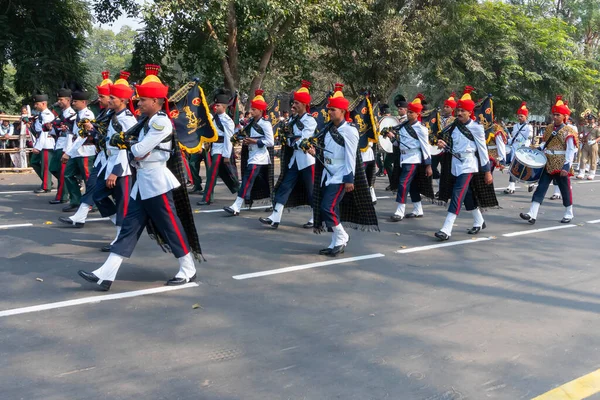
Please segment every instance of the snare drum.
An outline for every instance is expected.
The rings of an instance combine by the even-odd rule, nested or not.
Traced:
[[[545,168],[547,161],[545,154],[539,150],[526,147],[521,147],[514,152],[513,158],[510,167],[509,173],[514,179],[520,182],[531,184],[538,182]]]

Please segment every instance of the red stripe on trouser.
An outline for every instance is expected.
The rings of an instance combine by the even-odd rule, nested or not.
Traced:
[[[86,182],[86,184],[89,177],[89,157],[82,157],[83,159],[82,161],[84,172]]]
[[[209,151],[205,151],[205,163],[208,169],[209,168],[211,167],[213,163],[212,156]]]
[[[252,177],[256,169],[257,165],[253,165],[252,169],[249,175],[241,197],[245,199],[246,194],[248,189],[248,187],[252,179]]]
[[[344,189],[345,189],[345,186],[346,185],[342,184],[339,191],[338,192],[334,198],[330,209],[330,212],[332,215],[334,226],[338,226],[339,222],[335,213],[335,206],[339,197]]]
[[[59,178],[57,193],[56,200],[62,200],[62,198],[64,187],[64,175],[66,167],[66,163],[61,163],[61,168]]]
[[[174,229],[177,236],[179,240],[184,253],[184,254],[188,254],[189,252],[182,235],[176,222],[175,217],[171,208],[166,194],[162,195],[165,205],[166,209]]]
[[[48,190],[48,173],[49,175],[48,166],[48,150],[42,150],[43,165],[43,169],[42,173],[43,175],[43,188],[44,190]]]
[[[470,173],[467,179],[465,184],[462,189],[457,200],[458,204],[457,205],[457,211],[456,215],[458,215],[461,209],[462,204],[465,193],[468,188],[470,181],[472,177],[472,173]]]
[[[123,202],[124,200],[123,211],[123,219],[126,217],[128,209],[130,193],[128,192],[130,191],[129,186],[129,176],[122,177],[125,181],[125,190],[123,191],[124,197]]]
[[[213,168],[208,188],[207,187],[206,199],[207,201],[211,201],[210,200],[215,183],[218,170],[218,169],[222,155],[221,154],[217,154],[216,160],[212,163],[213,167]]]
[[[412,164],[407,176],[405,178],[405,182],[401,198],[401,202],[402,204],[406,203],[406,194],[408,190],[408,186],[406,183],[412,175],[416,166],[416,164]]]
[[[314,186],[315,169],[315,165],[313,164],[311,167],[311,174],[312,178],[311,180]]]
[[[192,175],[191,172],[188,160],[186,156],[183,156],[182,158],[184,166],[185,166],[187,175],[189,180],[192,184],[194,184],[194,180]]]

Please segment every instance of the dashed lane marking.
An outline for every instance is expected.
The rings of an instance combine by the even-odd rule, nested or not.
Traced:
[[[403,249],[395,251],[396,254],[403,254],[424,251],[440,248],[447,247],[463,245],[485,241],[493,240],[493,237],[485,237],[481,238],[476,238],[468,240],[464,240],[453,242],[446,242],[433,245],[422,246],[418,247]]]
[[[573,228],[577,227],[577,225],[573,224],[567,224],[569,225],[564,225],[545,228],[537,229],[530,230],[520,231],[504,234],[501,236],[507,237],[511,237],[524,235],[542,232],[562,229]]]
[[[302,265],[287,267],[264,271],[233,276],[233,279],[241,280],[285,273],[331,265],[346,263],[382,257],[386,255],[379,253],[367,255],[333,260]]]
[[[532,399],[533,400],[579,400],[587,398],[599,392],[600,392],[600,368],[598,370],[571,381],[543,394]]]
[[[33,224],[31,223],[26,223],[24,224],[20,224],[4,225],[0,225],[0,229],[7,229],[21,227],[26,227],[33,226]]]

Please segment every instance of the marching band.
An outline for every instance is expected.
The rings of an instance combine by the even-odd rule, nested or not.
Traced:
[[[510,132],[495,120],[483,121],[478,115],[472,87],[466,86],[460,98],[453,92],[439,109],[427,110],[422,93],[409,102],[401,95],[396,96],[397,118],[390,115],[388,105],[382,105],[379,123],[371,127],[373,137],[363,142],[364,130],[350,118],[350,101],[344,96],[342,84],[337,84],[327,101],[325,123],[317,122],[318,113],[311,113],[310,82],[304,80],[291,97],[291,115],[274,125],[268,119],[264,90],[257,90],[250,104],[249,119],[241,129],[227,112],[233,95],[222,88],[213,95],[209,118],[216,132],[209,149],[200,148],[207,163],[206,183],[199,206],[212,205],[217,177],[223,181],[231,193],[237,193],[234,203],[223,209],[231,216],[239,216],[243,206],[251,207],[256,200],[272,205],[271,214],[258,220],[274,230],[281,224],[284,209],[309,208],[313,212],[303,227],[316,233],[331,232],[331,242],[317,253],[332,257],[342,254],[351,240],[347,228],[378,232],[374,178],[387,173],[390,190],[396,191],[396,209],[390,217],[391,222],[424,217],[423,198],[448,206],[446,217],[435,237],[442,241],[449,240],[462,206],[474,216],[467,234],[474,235],[487,228],[482,210],[499,207],[492,174],[496,168],[509,170],[510,182],[504,193],[514,195],[517,181],[527,184],[530,192],[535,189],[529,211],[519,216],[534,225],[550,183],[554,183],[566,208],[561,223],[570,223],[574,217],[571,181],[577,151],[579,168],[577,179],[595,179],[600,131],[594,115],[586,109],[586,125],[580,134],[567,123],[572,110],[559,95],[551,109],[554,124],[547,125],[540,144],[535,146],[526,101],[516,111],[518,121]],[[67,204],[62,211],[75,213],[58,219],[68,226],[84,228],[88,213],[96,207],[103,217],[108,217],[116,227],[116,238],[101,249],[109,254],[104,264],[92,272],[78,271],[81,277],[101,290],[109,290],[123,261],[130,257],[143,230],[178,259],[180,269],[166,285],[179,285],[196,280],[196,262],[203,259],[186,186],[186,155],[182,153],[169,109],[168,87],[158,77],[160,66],[148,64],[143,84],[130,86],[125,70],[113,84],[106,70],[97,91],[101,111],[97,116],[88,108],[89,92],[61,88],[57,94],[60,115],[56,116],[48,107],[48,95],[38,94],[31,99],[40,116],[27,124],[35,141],[30,163],[42,182],[36,193],[51,192],[53,176],[58,184],[56,196],[49,204]],[[281,140],[279,179],[274,185],[275,133]],[[241,144],[241,183],[237,177],[235,146]],[[412,212],[405,213],[408,196],[412,203]],[[81,194],[80,181],[85,184],[85,194]]]

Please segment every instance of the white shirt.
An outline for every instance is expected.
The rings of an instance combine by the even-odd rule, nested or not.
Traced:
[[[72,143],[72,132],[68,129],[65,131],[57,131],[58,137],[56,141],[56,145],[55,150],[62,149],[66,152],[70,147]],[[71,108],[73,107],[68,107],[62,111],[62,117],[63,121],[69,120],[74,122],[76,117],[76,112]]]
[[[509,148],[505,150],[509,153],[516,150],[521,147],[529,147],[531,143],[533,136],[533,131],[531,125],[526,122],[522,124],[520,123],[514,124],[511,136],[508,140]]]
[[[429,141],[429,133],[427,128],[417,121],[411,125],[417,134],[417,139],[413,138],[408,132],[405,127],[402,127],[399,132],[400,140],[401,164],[421,164],[424,160],[426,164],[431,164],[431,157]]]
[[[376,160],[375,159],[374,154],[372,147],[373,147],[373,143],[369,141],[367,149],[364,151],[363,152],[361,148],[362,158],[363,163],[364,163]]]
[[[274,137],[271,123],[263,118],[258,121],[258,125],[263,129],[264,136],[260,135],[254,128],[250,128],[250,137],[259,139],[260,146],[257,144],[252,144],[248,145],[249,153],[248,164],[261,165],[267,165],[271,163],[268,148],[274,146]]]
[[[344,139],[344,146],[338,145],[333,139],[330,132],[327,132],[325,136],[325,149],[324,156],[326,168],[323,172],[321,183],[327,186],[331,184],[354,183],[354,177],[356,166],[356,160],[359,138],[358,130],[355,127],[344,121],[337,129]]]
[[[14,134],[14,127],[12,123],[9,123],[8,127],[2,124],[0,133],[5,136],[7,135],[9,136]]]
[[[171,141],[164,143],[161,142],[173,133],[173,126],[171,121],[164,112],[159,112],[150,118],[146,125],[142,130],[140,134],[138,143],[131,146],[131,151],[135,158],[144,157],[143,160],[136,161],[137,175],[136,181],[131,191],[131,198],[136,199],[139,193],[142,200],[144,200],[161,195],[182,185],[166,166],[166,162],[170,157],[170,152],[157,149],[156,147],[167,150],[171,150],[172,146]]]
[[[484,128],[479,124],[474,121],[470,121],[466,126],[474,137],[474,141],[469,140],[456,126],[452,132],[452,148],[453,152],[458,154],[463,160],[460,160],[453,156],[452,159],[452,166],[451,171],[454,176],[458,176],[467,173],[475,173],[479,171],[489,170],[489,157],[486,144]],[[478,158],[476,152],[480,153]]]
[[[66,153],[72,158],[85,157],[94,156],[96,153],[96,149],[94,145],[86,145],[82,144],[88,139],[85,137],[83,138],[79,136],[79,128],[76,121],[73,128],[73,138],[74,140]],[[77,113],[77,120],[87,119],[92,120],[95,118],[94,113],[86,107]]]
[[[495,137],[495,141],[499,159],[502,161],[506,161],[507,160],[506,155],[506,146],[503,139],[501,135],[496,135]]]
[[[298,170],[302,170],[315,164],[315,159],[312,155],[305,153],[300,149],[297,148],[303,138],[304,139],[312,137],[317,127],[317,122],[309,113],[305,113],[300,119],[300,122],[304,125],[304,129],[301,130],[295,123],[293,129],[294,136],[302,136],[294,142],[294,151],[288,166],[290,169],[296,161]]]
[[[38,150],[53,150],[55,146],[55,141],[54,137],[49,134],[54,128],[47,132],[44,127],[45,124],[53,122],[55,119],[55,115],[48,109],[46,109],[41,112],[39,116],[36,120],[34,124],[34,129],[38,136],[35,143],[34,148]]]
[[[131,175],[131,170],[126,149],[121,149],[111,146],[109,142],[111,137],[115,134],[120,134],[121,131],[125,132],[137,123],[135,116],[126,108],[117,113],[116,116],[118,122],[121,126],[118,132],[115,130],[112,117],[107,131],[106,146],[108,155],[105,174],[105,178],[106,180],[112,173],[119,177]]]
[[[235,125],[232,119],[225,113],[217,114],[214,118],[219,118],[223,126],[223,130],[219,129],[218,125],[215,122],[215,126],[217,129],[219,137],[223,137],[223,143],[212,143],[211,155],[221,154],[223,158],[231,158],[233,146],[231,142],[231,139],[234,133]]]

